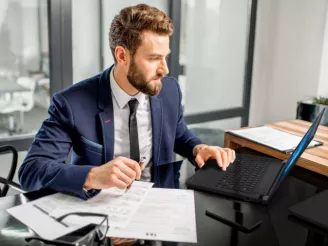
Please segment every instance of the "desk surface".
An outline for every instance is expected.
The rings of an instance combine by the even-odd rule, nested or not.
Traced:
[[[266,245],[264,246],[289,245],[319,245],[318,240],[326,240],[324,236],[316,233],[288,219],[288,209],[289,207],[314,195],[317,191],[317,187],[302,180],[305,171],[306,179],[311,180],[322,181],[328,188],[328,181],[326,177],[315,175],[309,179],[308,172],[296,166],[292,172],[292,176],[287,178],[277,191],[269,206],[265,206],[258,204],[254,204],[235,200],[221,196],[217,196],[195,191],[195,203],[198,245],[207,245],[205,246],[218,245],[224,246],[233,245]],[[39,192],[34,192],[18,195],[5,197],[0,199],[0,245],[25,245],[24,237],[35,235],[26,226],[7,213],[6,209],[35,199],[43,195]],[[205,215],[205,210],[210,209],[218,209],[222,208],[234,208],[245,213],[250,213],[255,217],[262,220],[262,225],[254,231],[248,234],[238,231],[220,222],[213,220]],[[171,243],[168,245],[194,245],[196,244],[176,243]],[[183,165],[189,165],[189,168],[193,170],[192,166],[187,162]]]
[[[319,146],[314,148],[307,149],[302,155],[300,159],[298,160],[297,165],[312,171],[323,175],[328,176],[328,127],[320,125],[315,136],[315,139],[324,142],[323,146]],[[225,132],[225,147],[236,149],[240,147],[245,147],[270,156],[283,160],[289,159],[289,154],[283,153],[262,145],[258,144],[246,139],[233,135],[228,132]],[[300,120],[291,120],[293,121],[277,122],[279,123],[268,124],[266,125],[274,128],[302,136],[306,133],[311,124],[312,123]]]

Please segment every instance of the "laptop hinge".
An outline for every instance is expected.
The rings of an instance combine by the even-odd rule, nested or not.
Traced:
[[[282,163],[280,170],[276,177],[270,190],[269,191],[268,195],[264,195],[262,198],[262,202],[265,203],[267,203],[270,198],[272,198],[272,196],[277,188],[278,188],[278,184],[280,183],[279,177],[280,177],[285,167],[285,165],[287,162],[287,160],[283,160]]]

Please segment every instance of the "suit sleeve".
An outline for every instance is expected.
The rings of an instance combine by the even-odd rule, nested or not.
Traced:
[[[41,127],[36,135],[27,155],[18,172],[19,180],[23,189],[27,191],[34,191],[44,189],[48,189],[74,195],[86,199],[100,192],[93,190],[89,193],[84,191],[83,188],[86,178],[90,170],[94,166],[86,165],[80,166],[64,163],[68,157],[72,144],[72,136],[74,125],[74,120],[73,115],[65,97],[61,94],[57,92],[54,96],[48,111],[49,115],[48,119],[44,121]]]
[[[193,152],[194,147],[197,145],[202,143],[202,141],[191,132],[188,128],[184,120],[183,115],[183,110],[181,102],[182,96],[182,94],[179,86],[177,81],[175,79],[175,81],[177,88],[179,97],[178,100],[179,109],[178,110],[178,116],[176,132],[175,138],[175,142],[174,151],[180,155],[181,155],[189,159],[190,163],[194,159]]]

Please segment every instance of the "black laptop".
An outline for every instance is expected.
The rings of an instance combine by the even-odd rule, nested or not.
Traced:
[[[270,199],[281,182],[287,175],[308,145],[313,139],[325,110],[324,108],[321,113],[318,115],[313,123],[296,148],[291,155],[288,160],[283,161],[273,158],[249,155],[245,154],[236,154],[236,160],[228,168],[226,172],[222,171],[215,160],[210,160],[187,181],[188,188],[190,188],[207,192],[230,196],[248,201],[267,204]]]

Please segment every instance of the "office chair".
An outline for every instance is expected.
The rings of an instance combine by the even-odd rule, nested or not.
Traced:
[[[12,152],[13,158],[12,156],[12,161],[8,176],[7,177],[7,178],[0,177],[0,183],[4,185],[3,186],[2,189],[0,186],[0,197],[2,197],[6,196],[9,189],[9,187],[10,187],[23,193],[24,191],[22,190],[20,185],[12,181],[16,171],[17,166],[18,154],[16,149],[12,146],[1,146],[0,149],[0,154],[5,154],[9,152]]]
[[[24,123],[24,112],[27,112],[31,110],[34,106],[34,92],[36,84],[36,82],[34,79],[27,77],[19,77],[16,82],[18,84],[22,87],[26,89],[26,91],[14,92],[12,97],[9,103],[7,103],[4,107],[0,108],[0,114],[9,114],[9,119],[8,117],[9,123],[11,119],[13,122],[12,114],[13,113],[17,111],[20,113],[20,130],[23,131]],[[17,130],[15,129],[11,129],[11,127],[8,128],[11,130]]]

